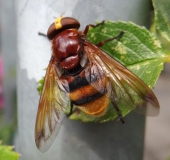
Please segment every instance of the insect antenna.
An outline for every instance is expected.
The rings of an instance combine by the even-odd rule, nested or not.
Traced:
[[[38,35],[47,37],[47,35],[41,32],[38,32]]]

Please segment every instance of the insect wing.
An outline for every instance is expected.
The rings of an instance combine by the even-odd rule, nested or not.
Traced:
[[[39,105],[36,119],[35,132],[35,140],[37,147],[42,152],[44,152],[48,150],[48,149],[52,144],[59,130],[64,117],[64,113],[68,103],[68,96],[66,95],[66,91],[64,90],[56,72],[55,65],[51,61],[47,69],[46,75],[42,92],[39,103]]]
[[[159,114],[159,104],[154,94],[151,90],[146,84],[130,71],[125,67],[118,62],[96,46],[87,41],[85,41],[85,51],[87,52],[90,63],[90,67],[89,67],[86,73],[86,79],[88,80],[89,84],[93,85],[99,92],[103,91],[102,86],[104,89],[104,84],[102,84],[92,83],[92,77],[96,76],[98,78],[102,78],[104,73],[107,80],[107,94],[111,101],[114,106],[114,104],[119,107],[120,111],[122,111],[126,109],[130,110],[134,110],[145,115],[151,116],[155,116]],[[91,74],[93,76],[88,76]],[[89,70],[91,67],[90,71]]]

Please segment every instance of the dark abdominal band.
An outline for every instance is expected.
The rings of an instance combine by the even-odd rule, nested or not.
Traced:
[[[69,85],[70,92],[72,92],[79,89],[79,88],[84,87],[90,85],[86,78],[87,77],[81,77],[78,75],[77,77],[76,75],[74,79]],[[99,98],[105,94],[103,93],[98,92],[96,93],[93,94],[93,93],[90,95],[85,95],[78,99],[78,100],[72,102],[76,105],[82,105],[95,100]],[[91,83],[94,83],[97,79],[95,78],[91,80]]]
[[[89,85],[88,81],[87,81],[86,77],[81,77],[78,75],[79,76],[75,76],[73,81],[70,83],[69,82],[69,86],[70,92],[74,91],[82,87]]]
[[[75,101],[72,102],[76,105],[82,105],[95,100],[101,97],[102,95],[103,97],[103,94],[99,92],[96,93],[92,95],[90,95],[84,96],[79,99]]]

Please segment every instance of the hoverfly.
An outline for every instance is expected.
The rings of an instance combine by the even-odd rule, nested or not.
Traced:
[[[121,37],[124,33],[122,32],[117,36],[98,43],[95,45],[89,42],[86,38],[89,28],[90,27],[96,27],[103,24],[104,22],[94,25],[88,24],[83,32],[78,31],[80,24],[76,19],[69,17],[59,17],[49,28],[47,34],[48,39],[52,41],[52,56],[47,69],[43,88],[39,103],[39,105],[36,119],[35,132],[35,141],[38,148],[44,153],[52,144],[58,132],[64,117],[66,108],[70,105],[70,112],[68,116],[72,114],[73,106],[75,106],[82,111],[90,116],[101,117],[106,113],[109,103],[111,103],[117,114],[119,119],[122,123],[125,123],[121,111],[121,104],[131,104],[130,108],[137,110],[141,113],[153,116],[158,115],[159,111],[159,104],[154,94],[145,83],[125,67],[111,57],[100,48],[104,43]],[[148,113],[145,111],[149,109]]]

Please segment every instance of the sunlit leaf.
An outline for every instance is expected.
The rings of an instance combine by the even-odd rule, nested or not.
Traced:
[[[14,146],[13,148],[13,146],[9,146],[1,145],[1,141],[0,144],[0,159],[3,160],[18,160],[20,156],[21,155],[13,151]]]
[[[155,12],[156,26],[161,35],[167,40],[170,41],[170,1],[168,0],[153,0],[154,12]]]
[[[164,60],[166,56],[162,48],[160,43],[155,36],[144,27],[140,27],[132,23],[128,22],[129,23],[121,22],[115,22],[107,21],[102,25],[96,28],[91,28],[88,34],[88,40],[94,44],[96,44],[106,39],[117,36],[121,32],[119,31],[124,31],[123,36],[116,40],[111,41],[103,45],[102,49],[109,54],[123,65],[125,66],[140,78],[151,88],[153,88],[163,68]],[[112,120],[117,117],[117,113],[112,107],[108,107],[108,111],[103,117],[97,118],[90,116],[86,114],[81,111],[74,110],[73,114],[69,118],[73,120],[80,120],[84,122],[89,122],[96,121],[103,122],[107,121]],[[125,108],[122,113],[123,117],[131,111]],[[70,111],[68,107],[67,113]]]

